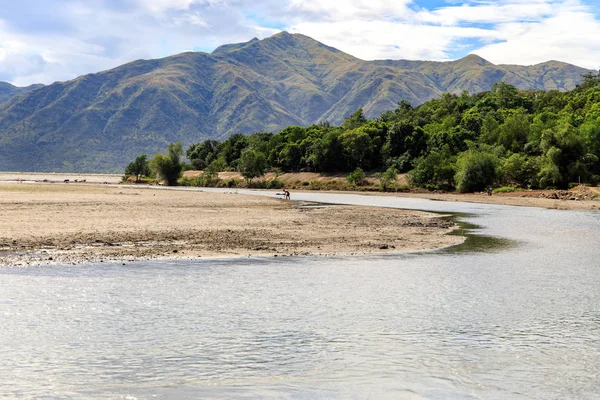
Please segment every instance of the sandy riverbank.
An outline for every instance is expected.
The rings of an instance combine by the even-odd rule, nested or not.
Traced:
[[[527,191],[503,193],[499,193],[489,196],[484,193],[465,193],[467,194],[453,193],[417,192],[385,194],[399,197],[422,198],[434,200],[466,202],[532,207],[565,210],[600,210],[600,188],[590,188],[582,187],[573,189],[569,191],[543,190]],[[560,193],[567,194],[566,198],[562,198],[556,199],[551,197],[556,193]],[[585,191],[587,199],[581,199],[578,194]],[[382,195],[376,192],[374,193],[363,193],[365,194]],[[573,197],[569,194],[573,192]]]
[[[3,211],[3,222],[0,228],[0,265],[17,265],[119,261],[160,258],[279,256],[303,254],[359,254],[433,249],[461,243],[462,237],[444,235],[454,228],[454,224],[422,212],[355,206],[342,206],[315,208],[296,202],[227,193],[157,190],[147,188],[78,184],[38,184],[1,182],[0,187],[0,206]]]

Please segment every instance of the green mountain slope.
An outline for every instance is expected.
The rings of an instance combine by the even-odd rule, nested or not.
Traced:
[[[265,39],[221,46],[211,54],[189,52],[157,60],[139,60],[104,72],[86,75],[67,82],[59,82],[17,95],[0,105],[0,170],[41,171],[95,171],[118,172],[137,155],[145,152],[149,155],[165,149],[168,142],[181,141],[186,145],[209,138],[222,139],[232,134],[260,131],[275,131],[289,125],[307,125],[325,120],[338,124],[360,106],[370,118],[392,108],[401,100],[407,100],[416,105],[447,92],[477,92],[490,89],[494,82],[503,80],[525,89],[571,89],[579,82],[582,74],[589,71],[571,65],[553,62],[527,67],[494,65],[474,55],[453,62],[387,61],[363,61],[302,35],[283,33]]]
[[[35,85],[31,85],[26,87],[17,87],[10,84],[6,82],[0,82],[0,103],[5,102],[18,95],[25,93],[43,86],[39,84]]]

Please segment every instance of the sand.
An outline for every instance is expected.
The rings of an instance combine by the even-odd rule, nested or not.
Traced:
[[[0,231],[0,265],[39,265],[55,263],[126,262],[145,259],[227,257],[283,257],[293,255],[361,254],[425,250],[446,247],[462,242],[463,238],[446,234],[456,228],[455,224],[429,213],[383,208],[351,206],[330,206],[322,207],[279,199],[226,193],[162,190],[132,186],[124,187],[109,185],[0,182],[0,208],[4,214]]]
[[[453,193],[418,192],[385,194],[402,197],[421,198],[436,200],[481,203],[542,208],[564,210],[600,210],[600,188],[590,188],[582,186],[568,191],[546,190],[537,190],[503,193],[494,194],[490,197],[485,193],[469,193],[465,194]],[[556,193],[563,193],[567,194],[567,198],[557,199],[550,198]],[[583,200],[579,198],[580,193],[586,193],[588,200]],[[365,194],[371,194],[382,195],[382,193],[362,193]]]

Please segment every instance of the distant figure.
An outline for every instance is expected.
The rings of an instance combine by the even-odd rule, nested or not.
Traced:
[[[490,187],[488,189],[488,196],[492,196],[493,189],[494,188]]]
[[[290,192],[286,189],[283,190],[284,194],[284,199],[289,200],[290,200]]]
[[[64,182],[65,183],[69,183],[69,179],[65,179]]]

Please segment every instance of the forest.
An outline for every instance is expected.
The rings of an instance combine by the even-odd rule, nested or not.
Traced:
[[[505,83],[496,83],[490,91],[477,94],[463,93],[459,95],[447,93],[416,107],[402,100],[395,110],[387,111],[374,120],[368,120],[360,109],[346,118],[340,126],[333,126],[326,121],[309,127],[291,126],[274,133],[260,132],[249,135],[235,134],[223,141],[208,140],[189,146],[185,154],[190,163],[187,168],[203,170],[213,178],[218,171],[239,171],[248,179],[261,176],[266,171],[291,172],[351,173],[384,171],[388,174],[406,173],[411,185],[428,189],[466,192],[481,191],[489,187],[540,188],[566,188],[571,183],[599,184],[600,178],[600,73],[584,75],[581,85],[571,91],[523,91]],[[173,184],[177,179],[167,179],[166,173],[175,174],[186,166],[180,160],[183,155],[182,145],[170,144],[168,155],[158,154],[144,164],[135,160],[149,170],[140,172],[132,161],[125,172],[129,175],[161,174],[160,166],[166,169],[163,177]],[[169,165],[169,158],[178,165]]]

